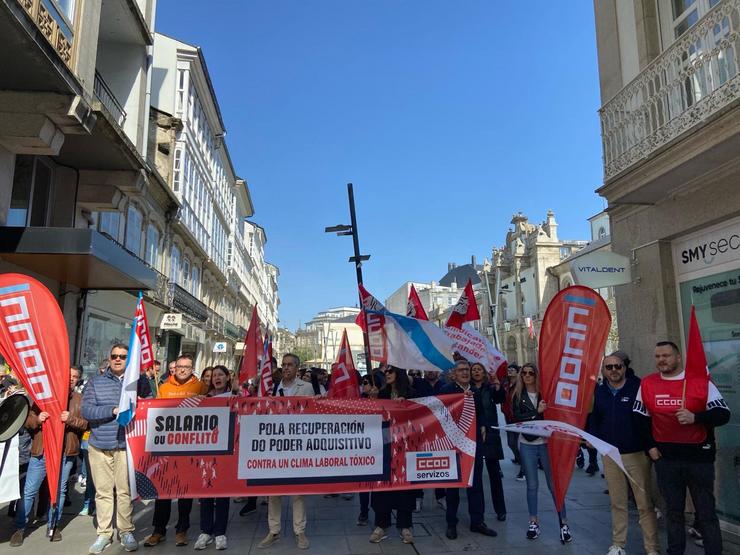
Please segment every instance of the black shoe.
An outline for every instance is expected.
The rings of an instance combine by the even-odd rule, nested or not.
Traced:
[[[592,477],[599,470],[598,466],[594,465],[589,465],[586,470],[586,474]]]
[[[256,502],[256,498],[252,498],[243,506],[239,512],[239,516],[245,516],[251,514],[257,510]]]
[[[451,540],[457,539],[458,535],[457,534],[457,530],[455,525],[448,525],[446,532],[446,537]]]
[[[506,513],[502,513],[497,515],[497,519],[499,522],[503,522],[506,521]]]
[[[582,451],[579,449],[576,460],[576,464],[579,469],[583,469],[585,465],[585,459]]]
[[[480,523],[475,525],[471,525],[470,530],[472,532],[481,534],[487,536],[492,537],[496,537],[497,533],[495,530],[491,529],[484,523]]]

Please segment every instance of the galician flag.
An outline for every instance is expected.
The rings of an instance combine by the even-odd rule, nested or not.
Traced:
[[[387,340],[387,363],[400,368],[410,368],[424,371],[429,370],[446,371],[455,366],[452,354],[454,343],[443,330],[431,322],[412,318],[389,312],[379,312],[367,310],[368,316],[376,314],[383,316],[384,322],[383,330]]]
[[[127,359],[118,410],[117,421],[121,426],[125,426],[134,419],[137,401],[137,386],[142,366],[142,356],[147,348],[147,360],[150,365],[152,360],[151,345],[143,303],[142,293],[140,293],[134,318],[132,322],[132,326]]]

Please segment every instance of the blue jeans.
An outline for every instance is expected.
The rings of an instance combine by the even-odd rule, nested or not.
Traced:
[[[22,500],[17,503],[15,522],[16,529],[25,529],[28,521],[28,516],[33,506],[34,500],[46,475],[46,467],[44,455],[38,457],[30,456]],[[66,495],[66,486],[74,461],[72,457],[64,457],[60,479],[58,506],[60,513],[62,509]],[[53,514],[53,507],[50,505],[48,517],[51,521]]]
[[[538,488],[539,484],[538,467],[538,460],[542,463],[548,488],[552,495],[551,469],[547,447],[547,443],[536,445],[525,444],[520,442],[519,449],[521,465],[526,479],[527,491],[527,503],[530,517],[537,517],[538,513]],[[565,505],[559,514],[560,520],[566,520],[566,514]]]

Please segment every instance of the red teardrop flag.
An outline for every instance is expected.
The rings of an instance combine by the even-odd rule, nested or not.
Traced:
[[[59,482],[64,431],[64,424],[61,420],[61,412],[67,408],[69,393],[70,362],[67,326],[56,299],[44,285],[29,276],[13,273],[0,275],[0,352],[13,370],[27,392],[40,411],[48,413],[50,417],[41,425],[51,503],[56,504]]]
[[[544,414],[545,419],[564,422],[583,429],[592,402],[596,380],[600,369],[607,337],[611,324],[611,315],[602,297],[595,290],[582,286],[573,286],[560,291],[553,299],[547,308],[540,333],[539,358],[541,395],[548,407]],[[558,511],[562,509],[566,491],[571,481],[578,442],[567,439],[562,435],[554,433],[547,444],[551,462],[554,496]]]

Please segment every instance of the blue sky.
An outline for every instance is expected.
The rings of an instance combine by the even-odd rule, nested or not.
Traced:
[[[267,230],[266,258],[280,268],[281,325],[292,329],[325,308],[357,303],[354,267],[346,261],[352,253],[351,238],[324,234],[324,226],[349,222],[345,183],[354,182],[362,252],[373,257],[364,267],[365,284],[381,301],[406,281],[436,281],[445,274],[448,262],[466,263],[475,254],[480,261],[504,241],[512,214],[520,210],[536,223],[542,221],[548,208],[555,210],[561,238],[588,239],[588,217],[603,209],[603,202],[594,192],[602,178],[598,109],[600,105],[592,2],[564,2],[393,0],[295,0],[231,1],[159,0],[156,30],[203,48],[228,131],[227,141],[237,172],[248,181],[256,209],[254,219]]]

